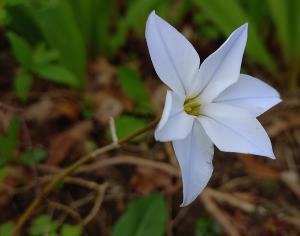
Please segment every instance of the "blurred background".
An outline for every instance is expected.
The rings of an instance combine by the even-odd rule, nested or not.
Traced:
[[[22,235],[39,236],[119,235],[126,236],[237,235],[300,235],[300,190],[299,177],[300,143],[300,0],[226,0],[163,0],[0,0],[0,236],[10,235],[14,223],[53,174],[74,162],[84,154],[111,142],[109,125],[110,117],[114,118],[118,137],[122,138],[143,127],[161,113],[167,89],[156,76],[147,50],[144,34],[145,24],[148,15],[152,10],[172,24],[190,40],[199,53],[202,61],[211,53],[218,48],[232,31],[245,22],[249,22],[249,34],[242,72],[252,75],[265,81],[281,92],[283,102],[259,118],[270,135],[277,160],[273,161],[255,156],[216,152],[214,159],[214,174],[207,188],[193,204],[184,208],[179,207],[182,197],[181,179],[176,171],[177,163],[170,143],[156,143],[151,132],[124,146],[119,150],[102,155],[79,169],[71,178],[65,180],[44,201],[22,230]],[[113,157],[120,161],[109,162]]]

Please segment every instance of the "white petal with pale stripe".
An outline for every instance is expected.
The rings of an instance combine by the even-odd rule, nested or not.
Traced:
[[[244,51],[247,39],[247,31],[248,25],[244,24],[233,32],[220,48],[212,54],[201,64],[199,72],[195,78],[193,83],[195,89],[191,94],[200,94],[201,101],[206,102],[210,102],[216,97],[225,89],[229,86],[237,81],[239,77],[241,64]]]
[[[260,115],[272,107],[281,102],[280,96],[278,92],[273,88],[262,81],[251,76],[247,75],[241,74],[239,80],[235,83],[222,92],[213,102],[226,104],[239,107],[247,110],[256,116]]]
[[[191,203],[199,194],[206,186],[208,182],[211,177],[213,170],[212,160],[213,156],[213,145],[209,137],[208,137],[198,121],[195,121],[191,132],[185,139],[181,140],[173,141],[173,146],[180,166],[183,184],[183,201],[181,206],[185,206]]]
[[[182,95],[186,95],[186,91],[194,76],[200,65],[200,59],[197,52],[189,41],[171,25],[158,16],[153,11],[148,18],[146,26],[146,39],[153,65],[160,79],[175,92]]]
[[[253,115],[245,110],[232,106],[221,104],[211,103],[209,104],[203,104],[202,109],[203,115],[198,118],[204,129],[215,145],[222,151],[233,152],[246,153],[270,157],[270,158],[275,159],[270,140],[266,132],[254,115]]]

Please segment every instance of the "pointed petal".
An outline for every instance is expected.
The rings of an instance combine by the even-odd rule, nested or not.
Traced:
[[[183,140],[173,141],[173,146],[180,166],[183,184],[183,202],[181,206],[185,206],[191,203],[199,194],[205,187],[211,177],[213,170],[212,160],[213,156],[213,145],[210,139],[206,134],[202,127],[198,121],[196,121],[190,134]]]
[[[248,25],[244,24],[233,32],[227,40],[223,44],[219,49],[212,54],[202,63],[198,74],[194,77],[195,83],[195,87],[196,93],[202,91],[200,95],[201,100],[205,102],[210,102],[225,89],[229,86],[237,81],[239,77],[241,64],[244,51],[247,39],[247,31]]]
[[[181,112],[175,113],[173,116],[172,114],[162,128],[160,127],[155,130],[155,134],[154,135],[156,140],[161,142],[177,140],[184,139],[190,132],[192,128],[194,121],[194,117],[187,114],[183,111],[179,111]]]
[[[164,107],[163,112],[161,118],[157,127],[158,130],[162,128],[166,123],[171,113],[172,109],[172,93],[169,89],[166,94],[165,104]]]
[[[252,113],[253,115],[258,116],[268,110],[272,107],[281,102],[280,96],[278,92],[273,88],[262,81],[251,76],[247,75],[241,74],[239,80],[235,83],[223,91],[213,102],[219,103],[223,103],[225,104],[242,108]]]
[[[269,157],[273,159],[275,158],[272,150],[272,146],[269,138],[266,132],[257,119],[252,114],[245,110],[235,107],[223,104],[212,103],[208,104],[204,104],[202,107],[203,116],[200,116],[198,119],[203,126],[206,132],[216,146],[223,151],[232,152],[247,153]]]
[[[163,128],[167,122],[169,118],[170,117],[181,112],[183,110],[184,98],[184,97],[179,96],[175,93],[169,90],[167,90],[165,102],[165,104],[162,115],[161,119],[156,129],[159,130]]]
[[[146,26],[146,39],[150,54],[151,59],[157,74],[163,82],[171,88],[175,92],[182,95],[186,95],[186,90],[199,66],[200,62],[200,58],[191,43],[180,33],[172,26],[158,16],[153,11],[148,18]]]
[[[280,96],[278,92],[273,88],[262,81],[248,75],[241,74],[239,80],[235,83],[222,92],[213,102],[219,103],[223,103],[229,105],[236,106],[247,110],[253,114],[257,117],[272,107],[281,102]]]
[[[164,110],[160,121],[155,131],[155,139],[159,141],[169,141],[173,140],[182,139],[188,135],[191,130],[193,125],[194,117],[186,114],[183,109],[184,98],[171,91],[167,91],[166,100]]]

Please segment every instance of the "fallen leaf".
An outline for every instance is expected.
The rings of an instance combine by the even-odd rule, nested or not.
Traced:
[[[24,117],[27,121],[31,121],[35,122],[39,124],[42,124],[54,118],[56,106],[52,99],[46,98],[44,99],[42,99],[30,106],[25,110]]]
[[[57,165],[62,162],[65,158],[67,158],[73,148],[80,144],[83,144],[84,139],[85,140],[92,129],[93,126],[91,121],[85,121],[78,123],[74,126],[68,130],[65,131],[59,134],[53,138],[49,148],[49,154],[48,158],[47,163],[53,165]]]
[[[156,191],[162,191],[167,194],[170,195],[177,191],[178,190],[178,186],[177,185],[173,183],[173,180],[171,176],[163,172],[153,168],[141,166],[137,166],[135,174],[131,177],[130,181],[130,185],[131,187],[137,194],[146,195]]]
[[[80,113],[80,108],[79,110],[78,104],[69,100],[62,100],[61,102],[60,100],[56,106],[56,110],[58,114],[66,117],[72,120],[74,120],[78,118]]]

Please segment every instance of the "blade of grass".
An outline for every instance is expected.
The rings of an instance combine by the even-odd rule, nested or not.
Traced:
[[[86,59],[86,52],[84,42],[80,31],[73,16],[71,6],[65,1],[56,1],[52,4],[49,4],[45,7],[39,8],[31,6],[30,8],[31,12],[40,28],[45,38],[49,44],[52,48],[57,50],[60,54],[60,60],[62,64],[76,75],[81,85],[84,78],[85,73]]]
[[[271,16],[275,25],[275,29],[278,35],[278,37],[283,48],[283,51],[285,55],[286,60],[287,59],[291,56],[293,48],[292,48],[289,21],[289,11],[288,2],[290,1],[280,0],[268,0],[269,9],[270,9]]]
[[[221,32],[227,36],[235,29],[239,26],[246,22],[249,22],[249,26],[248,41],[246,49],[247,54],[256,62],[264,65],[271,71],[275,71],[275,64],[271,56],[264,45],[262,40],[259,36],[257,27],[252,21],[250,17],[246,14],[240,5],[236,0],[227,0],[225,4],[224,1],[220,0],[211,1],[207,0],[194,0],[195,4],[200,7],[202,11],[221,31]]]

